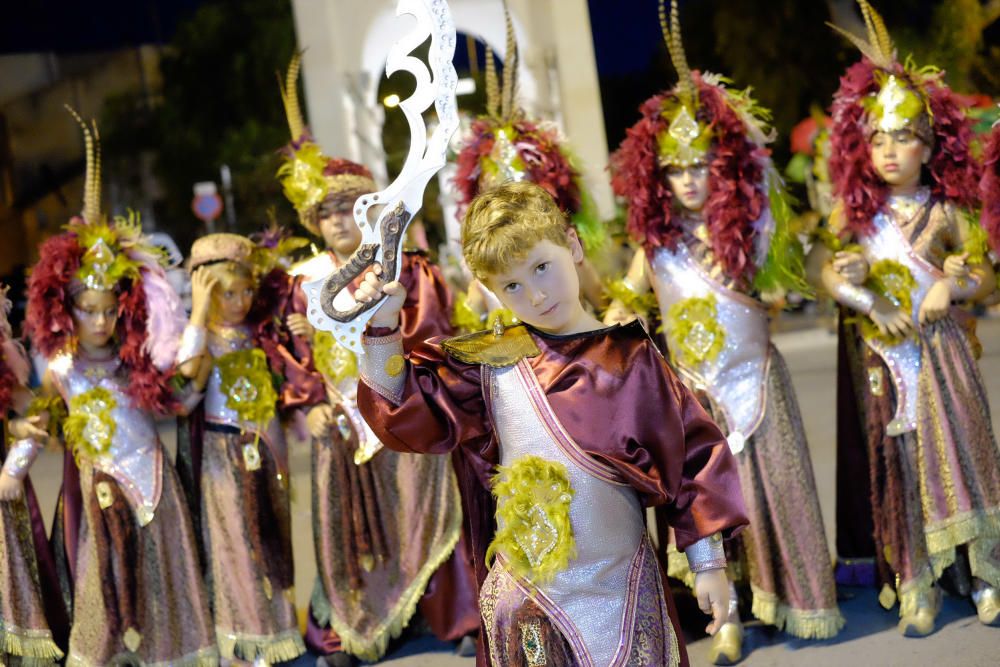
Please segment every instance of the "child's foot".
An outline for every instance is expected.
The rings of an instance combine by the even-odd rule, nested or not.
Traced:
[[[1000,590],[993,586],[982,586],[971,594],[976,607],[978,618],[982,624],[989,626],[1000,626]]]
[[[709,658],[714,665],[734,665],[742,659],[742,643],[743,633],[742,624],[738,622],[727,622],[721,626],[712,639],[712,643],[709,653]]]
[[[913,609],[903,611],[897,628],[904,637],[923,637],[935,632],[935,621],[941,606],[941,594],[938,588],[934,586],[926,592],[918,594]]]

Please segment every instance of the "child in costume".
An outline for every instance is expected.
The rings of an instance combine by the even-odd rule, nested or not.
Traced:
[[[307,302],[299,284],[327,276],[345,264],[362,240],[351,210],[358,196],[378,191],[369,171],[359,163],[323,157],[301,120],[296,91],[299,56],[290,65],[283,95],[293,140],[286,152],[289,160],[278,175],[306,230],[325,241],[325,250],[292,269],[295,280],[286,320],[291,331],[311,344],[311,366],[321,375],[326,394],[310,410],[306,419],[313,437],[312,476],[314,541],[318,574],[314,587],[306,637],[307,644],[330,664],[351,664],[349,655],[371,661],[380,660],[391,640],[407,626],[418,607],[439,640],[460,640],[478,630],[475,577],[461,533],[461,509],[456,479],[448,457],[425,457],[386,450],[362,418],[357,406],[358,362],[353,352],[337,343],[330,333],[314,331],[305,316]],[[403,339],[408,346],[435,336],[450,334],[451,296],[437,268],[421,253],[404,251],[401,279],[409,291],[402,318]],[[465,648],[475,651],[473,639],[468,639]]]
[[[179,301],[166,279],[157,251],[147,244],[136,219],[119,217],[110,222],[100,213],[99,159],[95,155],[94,134],[84,125],[87,157],[83,214],[69,222],[65,232],[46,241],[29,279],[26,329],[35,349],[48,360],[40,417],[60,427],[68,450],[58,525],[72,580],[72,620],[66,665],[75,666],[126,663],[210,666],[218,661],[193,530],[176,473],[157,435],[155,416],[174,413],[180,407],[172,390],[170,369],[184,318]],[[30,461],[43,442],[34,437],[22,454]]]
[[[461,461],[460,478],[480,582],[480,612],[486,644],[478,657],[479,665],[686,665],[684,647],[646,530],[643,506],[663,505],[695,572],[701,606],[716,616],[710,632],[721,624],[729,600],[722,540],[746,523],[733,460],[717,427],[668,367],[639,324],[605,328],[580,304],[577,268],[584,250],[555,202],[539,185],[508,182],[476,199],[469,208],[463,228],[463,254],[471,270],[523,323],[506,329],[498,318],[493,330],[450,339],[431,339],[404,356],[397,314],[407,295],[398,281],[383,285],[373,271],[354,295],[364,302],[384,292],[388,297],[370,321],[362,363],[359,402],[364,417],[383,443],[393,449],[431,454],[457,453]],[[648,420],[649,405],[663,406],[663,420]]]
[[[180,452],[191,472],[212,601],[215,629],[222,659],[232,662],[272,663],[293,660],[305,651],[295,611],[289,487],[288,452],[277,409],[309,404],[322,395],[322,386],[293,359],[288,333],[278,323],[287,275],[249,239],[235,234],[211,234],[196,240],[191,249],[192,311],[177,356],[180,372],[192,381],[202,403],[192,422],[189,451]]]
[[[44,585],[54,581],[55,569],[35,495],[27,476],[28,468],[38,451],[38,444],[46,442],[48,434],[30,422],[12,422],[9,447],[6,438],[0,439],[0,456],[4,461],[0,477],[0,664],[52,665],[64,655],[54,640],[47,616],[53,606],[61,602],[57,585]],[[32,397],[27,387],[30,365],[24,350],[13,337],[7,318],[11,303],[6,297],[6,287],[0,287],[0,416],[5,424],[12,409],[25,412]]]
[[[593,202],[583,186],[583,179],[555,126],[529,118],[517,99],[517,72],[520,61],[511,18],[505,2],[506,36],[506,60],[501,84],[491,49],[486,52],[486,80],[487,114],[475,120],[455,159],[457,166],[454,183],[458,196],[458,213],[459,219],[475,197],[507,181],[528,181],[540,185],[555,199],[561,210],[567,213],[588,257],[579,266],[582,295],[595,310],[603,310],[607,305],[601,280],[590,259],[606,248],[607,234]],[[456,302],[456,323],[472,332],[483,328],[489,314],[499,307],[498,298],[473,279],[466,296]]]
[[[785,361],[770,341],[768,311],[760,299],[773,300],[778,292],[804,289],[801,249],[788,227],[790,211],[766,149],[762,113],[746,93],[729,90],[717,76],[689,71],[684,53],[674,4],[669,28],[661,5],[661,20],[671,56],[680,78],[677,88],[649,99],[641,108],[642,116],[612,158],[612,187],[629,204],[628,230],[641,244],[624,283],[627,302],[616,299],[605,321],[619,320],[652,289],[658,303],[670,359],[687,386],[704,399],[718,422],[727,428],[729,445],[735,455],[751,524],[739,540],[753,597],[752,614],[760,620],[801,638],[830,638],[843,626],[804,428]],[[740,660],[743,630],[734,592],[728,622],[714,638],[710,656],[719,665]],[[683,561],[671,553],[670,574],[689,581]]]
[[[886,583],[879,600],[888,609],[900,601],[899,631],[910,637],[932,633],[940,606],[939,578],[959,558],[967,561],[974,581],[956,582],[958,592],[971,592],[982,623],[995,624],[1000,614],[1000,455],[994,438],[986,394],[967,334],[952,314],[952,302],[981,298],[993,290],[994,274],[985,257],[984,234],[964,209],[975,205],[978,173],[969,149],[972,132],[959,101],[942,80],[940,71],[900,64],[881,18],[864,0],[859,1],[869,32],[867,42],[849,35],[866,57],[848,69],[834,98],[830,170],[838,203],[830,225],[834,235],[821,276],[827,292],[854,313],[864,344],[862,383],[855,385],[867,429],[875,543]],[[843,252],[837,266],[832,251]]]

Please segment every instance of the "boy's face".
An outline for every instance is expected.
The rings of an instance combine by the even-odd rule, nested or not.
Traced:
[[[579,296],[579,281],[576,265],[583,260],[583,251],[575,232],[569,230],[570,248],[545,240],[535,244],[524,259],[515,262],[503,272],[486,276],[485,283],[518,319],[543,331],[557,334],[566,331],[585,315]]]
[[[320,233],[327,248],[334,251],[339,257],[348,257],[358,248],[362,239],[362,232],[355,222],[352,211],[352,205],[349,201],[344,205],[331,202],[325,204],[320,210],[321,217],[318,222]]]

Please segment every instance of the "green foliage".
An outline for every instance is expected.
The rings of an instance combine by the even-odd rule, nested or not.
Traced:
[[[288,132],[275,75],[297,48],[289,0],[210,0],[179,25],[161,60],[162,96],[150,101],[133,94],[110,99],[101,118],[107,152],[119,161],[134,160],[141,151],[155,151],[157,174],[165,187],[165,205],[160,217],[160,226],[180,239],[182,248],[202,231],[190,210],[193,183],[204,180],[219,182],[221,165],[231,167],[238,229],[230,230],[245,233],[260,228],[266,221],[265,210],[282,196],[274,175],[281,161],[275,151],[288,142]]]

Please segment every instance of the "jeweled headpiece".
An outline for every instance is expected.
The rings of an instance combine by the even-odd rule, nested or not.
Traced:
[[[318,233],[317,220],[320,205],[331,198],[344,199],[355,199],[360,195],[377,189],[370,172],[363,166],[344,160],[327,158],[313,139],[304,121],[298,96],[297,83],[301,67],[301,52],[294,54],[283,82],[279,74],[279,87],[292,141],[283,150],[286,159],[277,173],[285,195],[299,214],[301,223],[312,233]]]
[[[665,0],[661,0],[659,6],[659,17],[663,35],[671,60],[678,75],[678,82],[674,96],[664,101],[663,117],[669,121],[667,128],[657,136],[659,162],[661,166],[676,166],[685,167],[704,161],[711,146],[712,136],[710,128],[697,120],[699,102],[697,88],[687,61],[683,46],[676,0],[672,0],[669,24],[667,20]]]
[[[877,132],[889,133],[908,129],[927,144],[933,143],[932,116],[930,112],[927,96],[921,88],[920,82],[928,72],[918,71],[909,61],[903,66],[898,61],[895,46],[881,16],[866,0],[858,0],[867,31],[867,41],[834,25],[829,25],[854,44],[877,68],[875,75],[879,89],[860,101],[866,112],[866,120],[869,136]]]
[[[137,213],[130,212],[129,217],[117,216],[110,225],[107,218],[101,211],[101,161],[99,136],[96,124],[93,119],[89,125],[80,117],[76,111],[67,105],[67,110],[77,120],[83,131],[85,147],[84,203],[81,217],[71,222],[68,228],[75,233],[83,253],[79,269],[76,274],[72,290],[89,289],[107,291],[116,289],[122,279],[137,279],[142,263],[123,251],[123,247],[140,245],[142,241],[142,233]],[[148,253],[157,258],[159,253],[150,248]]]
[[[460,212],[478,195],[508,181],[530,181],[544,188],[555,200],[560,209],[569,215],[570,221],[589,253],[603,246],[606,236],[606,230],[582,185],[582,178],[556,127],[551,124],[530,119],[517,100],[517,82],[520,57],[511,16],[505,1],[504,8],[506,31],[506,56],[502,78],[498,73],[493,51],[487,47],[485,72],[486,86],[486,114],[474,121],[456,157],[457,169],[454,180],[458,194]]]

